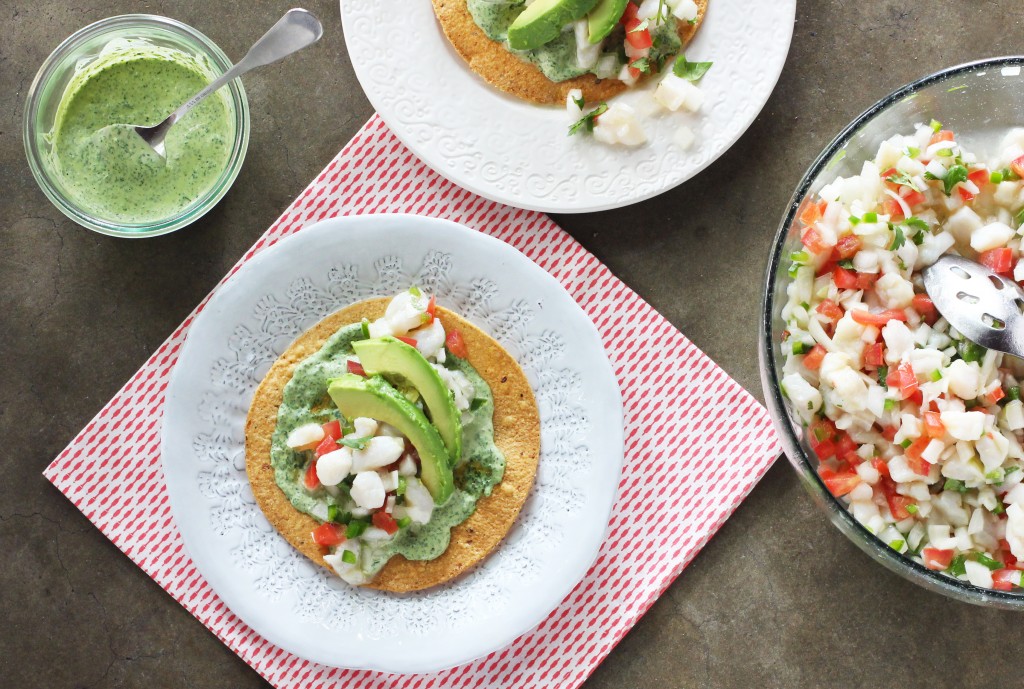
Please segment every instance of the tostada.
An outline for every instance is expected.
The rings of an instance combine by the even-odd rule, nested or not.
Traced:
[[[246,424],[246,469],[256,501],[272,525],[300,552],[351,584],[400,593],[424,589],[452,579],[490,553],[510,529],[533,484],[539,456],[540,426],[537,404],[522,368],[497,342],[459,315],[436,305],[435,298],[414,287],[393,297],[361,301],[328,316],[293,342],[272,367],[255,393]]]
[[[570,92],[578,89],[586,103],[606,100],[650,75],[654,75],[691,40],[707,12],[706,0],[432,0],[435,13],[448,40],[474,72],[496,88],[528,101],[543,104],[563,104]]]

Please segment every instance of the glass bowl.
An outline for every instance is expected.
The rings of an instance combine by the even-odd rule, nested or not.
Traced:
[[[116,39],[142,39],[151,44],[175,49],[199,58],[215,77],[231,68],[232,63],[214,42],[193,28],[175,20],[153,15],[133,14],[107,18],[84,27],[63,41],[45,60],[29,89],[24,113],[23,139],[30,168],[42,191],[58,209],[80,225],[104,234],[135,238],[161,235],[178,229],[200,218],[223,197],[237,177],[247,150],[250,126],[248,105],[244,89],[239,79],[234,80],[218,93],[227,93],[226,103],[231,124],[233,140],[227,162],[214,184],[186,207],[169,217],[138,223],[112,221],[98,216],[74,200],[51,167],[49,135],[64,91],[77,69],[96,58],[105,45]]]
[[[850,123],[812,163],[794,193],[776,234],[767,270],[759,338],[759,362],[765,398],[787,456],[807,490],[839,530],[877,562],[916,584],[959,600],[992,607],[1024,609],[1024,593],[985,589],[928,569],[892,549],[854,519],[843,503],[829,492],[816,472],[817,459],[804,437],[804,429],[781,393],[780,382],[784,360],[780,345],[785,324],[780,315],[786,300],[786,285],[790,282],[785,257],[802,247],[795,222],[801,203],[835,177],[859,174],[863,162],[874,157],[882,141],[895,134],[909,132],[916,123],[929,123],[933,118],[957,133],[958,141],[983,159],[992,152],[1008,128],[1024,125],[1024,55],[984,60],[942,70],[901,88],[876,103]]]

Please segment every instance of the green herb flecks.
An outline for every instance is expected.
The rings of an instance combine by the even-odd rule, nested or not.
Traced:
[[[576,122],[569,127],[568,135],[571,136],[581,131],[588,132],[592,132],[594,128],[597,118],[602,114],[608,110],[608,105],[602,101],[595,109],[584,115]]]
[[[355,438],[341,438],[338,442],[343,445],[352,449],[359,450],[363,450],[373,437],[367,436],[363,437]]]
[[[673,65],[673,72],[676,76],[687,80],[693,82],[700,80],[708,71],[713,66],[713,62],[689,62],[684,55],[679,55],[676,59]]]

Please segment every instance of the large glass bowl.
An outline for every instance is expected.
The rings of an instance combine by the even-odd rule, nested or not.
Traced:
[[[984,161],[1010,127],[1024,126],[1024,56],[990,59],[949,68],[898,89],[865,111],[843,130],[813,162],[794,193],[776,235],[767,271],[759,344],[760,369],[766,401],[788,457],[809,492],[839,530],[875,560],[896,573],[928,589],[967,602],[1001,608],[1024,609],[1024,593],[987,590],[928,569],[893,550],[856,521],[841,501],[832,496],[816,473],[817,460],[807,442],[804,430],[781,393],[780,382],[784,359],[780,345],[785,324],[780,315],[786,300],[786,287],[790,280],[786,256],[802,248],[795,221],[801,202],[838,176],[858,175],[864,161],[874,157],[882,141],[897,133],[911,133],[914,124],[936,120],[957,133],[958,141]]]
[[[172,216],[140,223],[115,222],[98,216],[75,201],[72,195],[65,190],[59,174],[55,173],[49,160],[50,146],[48,134],[52,130],[58,106],[68,84],[78,67],[94,59],[107,44],[116,39],[142,39],[152,44],[176,49],[199,58],[215,78],[232,67],[231,61],[213,41],[190,26],[169,18],[152,15],[133,14],[107,18],[86,26],[70,36],[53,51],[40,68],[28,91],[23,123],[23,139],[30,168],[42,191],[59,210],[79,224],[103,234],[135,238],[159,235],[179,229],[201,217],[225,195],[240,171],[248,146],[250,123],[246,95],[240,80],[236,79],[211,97],[224,97],[231,120],[233,140],[228,160],[215,183],[187,206]]]

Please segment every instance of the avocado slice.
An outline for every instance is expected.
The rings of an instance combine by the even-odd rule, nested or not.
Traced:
[[[587,17],[588,21],[589,43],[596,44],[608,36],[617,25],[625,10],[629,0],[600,0]]]
[[[507,37],[510,48],[517,50],[533,50],[553,40],[559,36],[566,25],[583,17],[594,8],[599,0],[534,0],[513,22],[508,28]]]
[[[421,462],[421,480],[431,494],[436,504],[443,504],[450,496],[455,488],[446,448],[440,436],[421,411],[398,392],[380,376],[363,377],[353,374],[345,374],[329,381],[328,394],[346,418],[369,417],[392,425],[408,438],[418,452]]]
[[[448,451],[450,465],[454,467],[461,457],[462,437],[461,415],[455,405],[454,397],[437,371],[416,348],[393,337],[384,337],[353,342],[353,347],[365,371],[370,374],[393,375],[401,376],[418,391],[430,416],[430,420],[439,433]]]

